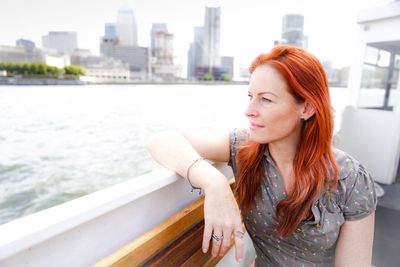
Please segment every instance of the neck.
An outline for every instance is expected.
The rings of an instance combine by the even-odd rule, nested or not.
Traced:
[[[268,145],[269,152],[271,156],[274,160],[280,169],[281,168],[285,169],[292,168],[295,155],[296,155],[298,143],[299,143],[300,135],[299,135],[294,138],[279,141],[270,143]]]

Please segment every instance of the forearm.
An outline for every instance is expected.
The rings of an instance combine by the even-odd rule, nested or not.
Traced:
[[[201,156],[181,133],[177,132],[169,132],[165,133],[157,134],[151,137],[147,145],[147,148],[154,159],[159,163],[169,169],[174,171],[183,177],[186,178],[188,167],[197,159]],[[192,167],[190,171],[190,180],[193,185],[201,188],[207,191],[210,186],[220,183],[224,184],[228,184],[226,178],[219,171],[206,161],[197,161]]]

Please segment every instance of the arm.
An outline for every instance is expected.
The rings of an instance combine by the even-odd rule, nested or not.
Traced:
[[[230,245],[232,230],[242,230],[242,226],[239,209],[226,177],[210,164],[205,161],[199,161],[191,168],[190,179],[193,185],[200,187],[204,190],[206,196],[204,208],[205,226],[203,241],[203,251],[207,252],[212,233],[219,236],[224,235],[222,243],[214,244],[212,251],[213,256],[217,256],[220,246],[222,245],[220,255],[224,254]],[[147,147],[153,158],[159,163],[169,169],[173,170],[185,178],[188,167],[200,156],[207,159],[215,161],[228,161],[230,152],[229,145],[229,133],[214,133],[200,134],[188,133],[168,132],[155,135],[148,142]],[[236,256],[237,260],[243,258],[243,240],[235,237]]]
[[[202,134],[171,132],[166,132],[153,135],[147,144],[147,148],[154,159],[159,163],[167,168],[176,172],[185,179],[188,166],[198,158],[202,157],[209,160],[227,162],[229,159],[229,133],[213,133]],[[205,162],[199,162],[191,168],[190,179],[193,184],[206,190],[210,184],[221,183],[222,181],[227,182],[225,177],[211,165]],[[210,176],[213,179],[210,181]]]
[[[341,227],[338,241],[336,250],[335,261],[335,266],[339,267],[346,266],[360,266],[362,267],[367,266],[371,266],[372,252],[373,241],[374,233],[374,224],[375,212],[366,217],[359,220],[351,221],[346,221]]]

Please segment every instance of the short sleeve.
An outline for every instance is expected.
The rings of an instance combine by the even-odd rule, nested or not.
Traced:
[[[376,210],[377,200],[375,189],[374,182],[371,176],[362,164],[357,164],[358,166],[354,172],[350,172],[348,176],[344,179],[338,182],[346,184],[342,185],[346,188],[345,193],[345,201],[342,209],[345,220],[356,220],[361,219],[372,213]]]
[[[233,130],[229,133],[230,156],[228,163],[228,164],[232,169],[235,176],[236,176],[236,170],[237,172],[236,163],[236,156],[239,146],[247,142],[248,138],[248,133],[246,129],[237,129],[237,128]]]

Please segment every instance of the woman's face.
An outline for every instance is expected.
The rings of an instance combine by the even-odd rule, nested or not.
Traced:
[[[249,103],[245,113],[249,120],[250,133],[250,140],[263,144],[292,139],[296,140],[300,136],[301,130],[301,121],[305,104],[296,102],[295,98],[289,93],[288,84],[281,74],[272,67],[268,65],[260,65],[255,69],[250,78],[249,95]]]

